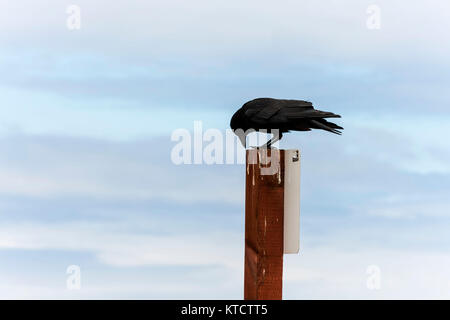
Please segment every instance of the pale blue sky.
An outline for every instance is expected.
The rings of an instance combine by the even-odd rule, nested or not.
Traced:
[[[311,100],[317,108],[342,114],[343,136],[319,132],[286,135],[280,146],[302,150],[301,205],[301,253],[285,257],[285,298],[450,298],[450,199],[450,150],[448,141],[450,121],[450,43],[448,39],[450,5],[445,1],[267,1],[106,1],[0,1],[0,298],[242,298],[244,193],[244,169],[241,165],[175,166],[170,162],[171,132],[178,128],[193,129],[193,121],[202,119],[204,128],[227,129],[232,113],[246,101],[260,96]],[[66,268],[73,264],[81,266],[82,288],[77,291],[66,290]],[[81,7],[81,30],[66,29],[66,8],[71,3]],[[377,4],[381,10],[381,29],[371,31],[366,26],[368,5]],[[368,290],[366,268],[372,264],[381,267],[381,290]]]

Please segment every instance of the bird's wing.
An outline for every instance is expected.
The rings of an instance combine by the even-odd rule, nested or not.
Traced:
[[[340,115],[335,114],[331,112],[327,112],[318,110],[312,108],[296,107],[291,107],[287,108],[283,108],[280,112],[280,116],[284,116],[286,119],[291,120],[310,118],[340,118]]]
[[[267,99],[263,98],[261,99],[256,99],[252,101],[248,104],[247,109],[245,113],[246,116],[252,119],[252,121],[259,122],[265,122],[270,119],[277,114],[287,112],[293,115],[298,114],[298,110],[314,110],[311,103],[307,101],[299,100],[283,100]]]

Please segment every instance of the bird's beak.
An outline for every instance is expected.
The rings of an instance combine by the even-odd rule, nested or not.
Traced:
[[[241,143],[244,148],[245,150],[246,148],[246,139],[247,133],[242,129],[233,129],[234,134],[238,137]]]
[[[239,134],[238,136],[242,145],[244,148],[245,150],[246,146],[246,135],[244,134]]]

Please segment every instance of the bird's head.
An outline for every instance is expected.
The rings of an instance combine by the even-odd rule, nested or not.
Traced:
[[[247,128],[243,128],[246,124],[241,115],[241,110],[238,110],[232,117],[230,122],[230,126],[232,130],[238,137],[245,149],[246,146],[246,142]]]
[[[239,120],[239,115],[237,111],[232,117],[230,121],[230,126],[233,131],[233,132],[239,128],[240,128],[241,124],[238,122],[242,122],[240,121]]]

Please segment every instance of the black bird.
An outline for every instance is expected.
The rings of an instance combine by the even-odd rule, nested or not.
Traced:
[[[324,118],[340,118],[340,116],[331,112],[326,112],[314,109],[311,102],[300,100],[288,100],[268,98],[258,98],[245,103],[233,116],[230,123],[231,128],[239,137],[245,149],[246,146],[246,136],[249,132],[247,130],[252,129],[256,131],[263,131],[272,134],[271,130],[277,129],[278,133],[262,147],[270,148],[271,145],[282,138],[282,134],[291,131],[309,131],[312,129],[322,129],[337,134],[342,134],[339,130],[343,128],[331,122],[329,122]],[[244,133],[240,132],[236,132],[237,129],[242,129]]]

